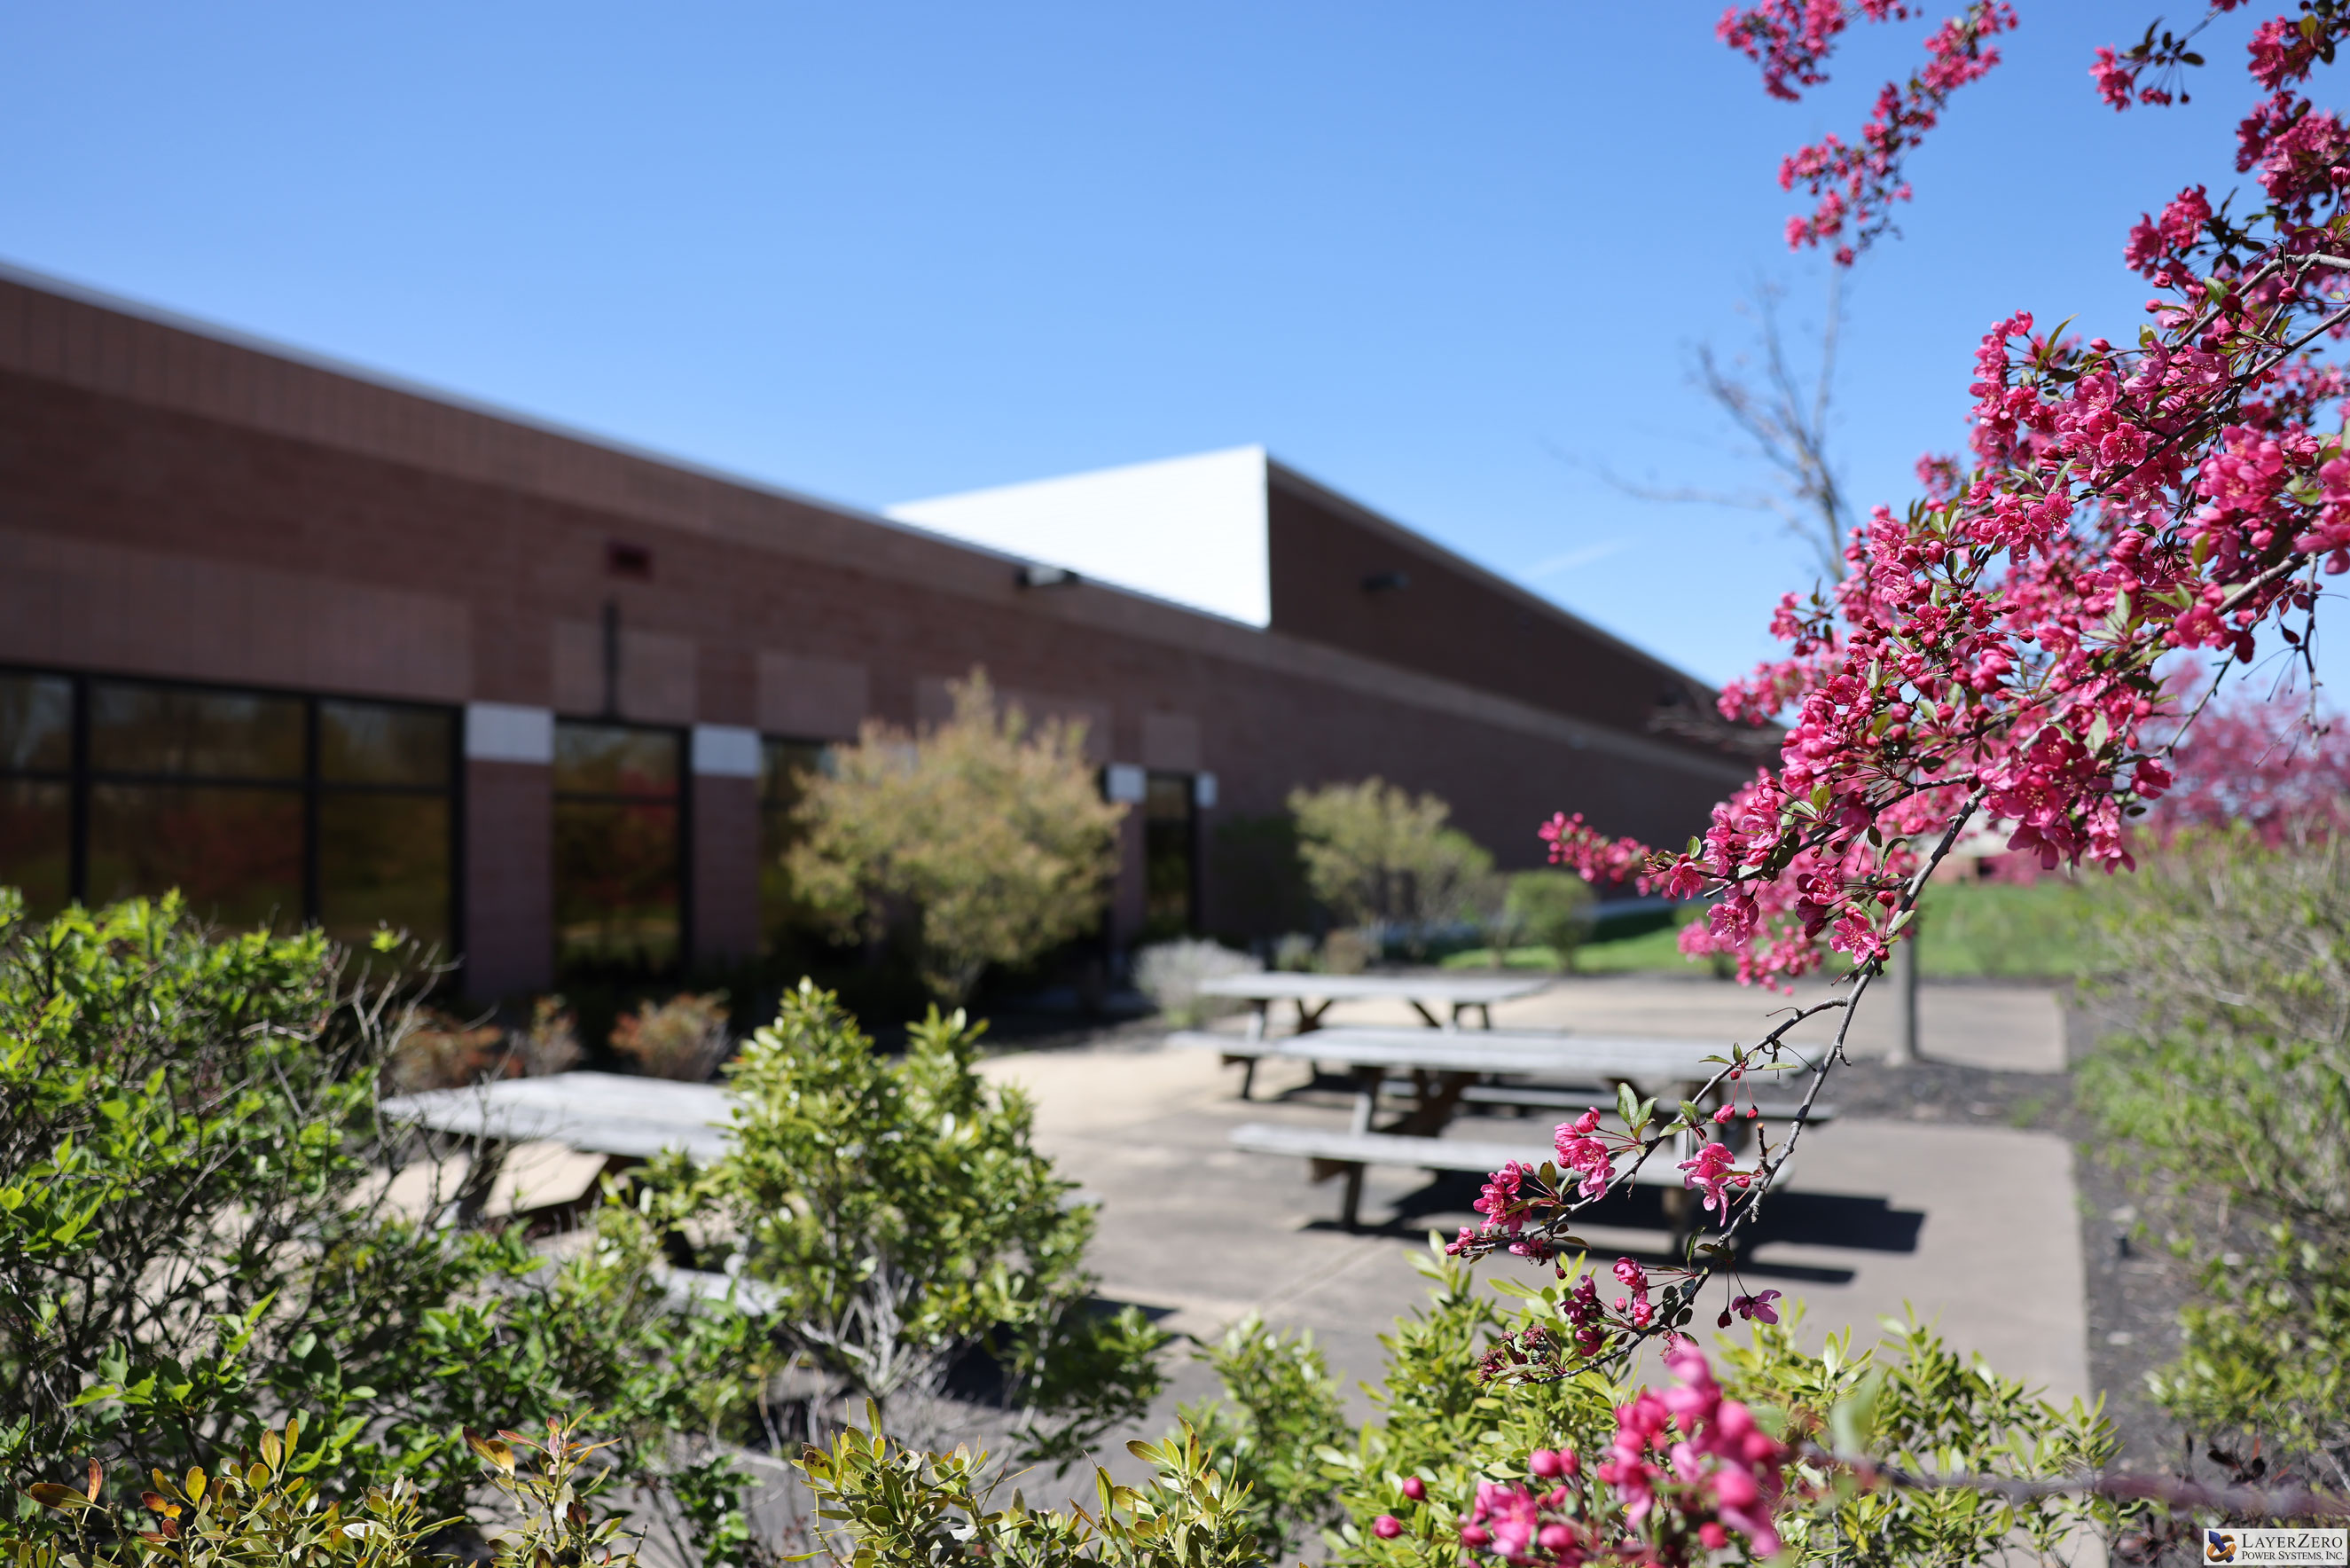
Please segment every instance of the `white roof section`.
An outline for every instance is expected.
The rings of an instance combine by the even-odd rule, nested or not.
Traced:
[[[1263,628],[1271,620],[1267,518],[1268,458],[1263,446],[1248,446],[915,501],[885,509],[887,517],[1035,561],[1072,569],[1082,576]]]

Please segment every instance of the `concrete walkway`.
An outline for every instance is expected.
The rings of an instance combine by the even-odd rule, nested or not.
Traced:
[[[1236,1099],[1238,1075],[1208,1053],[1128,1046],[1008,1054],[985,1064],[991,1078],[1024,1086],[1036,1099],[1039,1143],[1102,1209],[1093,1261],[1107,1296],[1151,1308],[1166,1327],[1207,1337],[1253,1309],[1275,1324],[1309,1327],[1346,1379],[1377,1378],[1383,1364],[1377,1336],[1423,1295],[1409,1260],[1431,1227],[1448,1233],[1469,1220],[1477,1181],[1405,1169],[1372,1170],[1366,1184],[1362,1233],[1336,1229],[1335,1185],[1308,1186],[1301,1161],[1237,1153],[1225,1141],[1230,1127],[1247,1118],[1328,1125],[1346,1115],[1343,1093],[1309,1087],[1301,1064],[1265,1064],[1253,1104]],[[1747,1289],[1774,1288],[1805,1303],[1807,1340],[1851,1324],[1870,1340],[1879,1319],[1913,1304],[1950,1343],[2062,1397],[2089,1391],[2076,1207],[2069,1147],[2051,1134],[1848,1118],[1807,1134],[1791,1187],[1777,1197],[1746,1275]],[[1497,1012],[1496,1022],[1752,1038],[1764,996],[1711,981],[1586,980]],[[2002,987],[1929,988],[1925,1011],[1928,1050],[1972,1055],[1984,1065],[2062,1067],[2057,1008],[2049,995]],[[1653,1260],[1663,1241],[1655,1228],[1599,1223],[1585,1230],[1595,1243]],[[1543,1122],[1456,1123],[1459,1135],[1543,1141]],[[1213,1392],[1212,1379],[1185,1365],[1166,1404]],[[1483,1265],[1487,1274],[1521,1266],[1503,1257]]]

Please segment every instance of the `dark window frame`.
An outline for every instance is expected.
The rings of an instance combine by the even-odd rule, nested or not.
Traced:
[[[329,796],[377,794],[445,800],[448,813],[446,929],[448,954],[463,952],[464,944],[464,868],[465,765],[463,705],[415,701],[356,691],[307,690],[166,676],[104,669],[75,669],[0,660],[0,676],[63,680],[70,690],[68,763],[65,769],[17,769],[0,763],[0,776],[64,783],[68,794],[68,900],[88,907],[93,794],[99,785],[177,786],[280,792],[300,797],[303,822],[300,923],[305,929],[320,923],[324,906],[323,866],[318,832],[322,802]],[[296,775],[277,778],[102,769],[93,766],[91,691],[102,683],[298,701],[301,707],[301,768]],[[322,775],[320,707],[330,702],[432,712],[448,721],[445,784],[438,785],[325,780]]]
[[[555,714],[556,756],[550,760],[550,829],[558,806],[566,803],[623,805],[666,799],[676,815],[677,945],[674,979],[681,981],[692,975],[696,961],[694,909],[694,781],[691,726],[633,722],[598,713],[558,713]],[[622,790],[598,791],[567,789],[559,785],[560,731],[567,725],[634,732],[662,736],[672,744],[675,768],[673,791],[667,796]],[[560,920],[553,918],[554,880],[558,871],[550,859],[550,943],[558,977],[564,965]]]
[[[1201,815],[1197,798],[1197,774],[1170,770],[1147,770],[1145,790],[1139,811],[1144,838],[1144,861],[1143,873],[1146,927],[1149,920],[1149,840],[1155,819],[1150,815],[1150,784],[1154,783],[1180,783],[1184,804],[1183,825],[1183,851],[1186,862],[1185,917],[1181,936],[1198,937],[1203,927]],[[1155,822],[1163,823],[1171,819],[1159,818]]]
[[[763,956],[771,956],[777,931],[774,909],[768,902],[765,878],[774,868],[768,863],[770,820],[798,806],[797,797],[780,809],[769,791],[770,747],[803,747],[814,752],[813,768],[819,773],[830,770],[835,751],[854,742],[764,732],[759,732],[761,771],[757,779],[756,818],[760,877],[758,919],[758,944]]]

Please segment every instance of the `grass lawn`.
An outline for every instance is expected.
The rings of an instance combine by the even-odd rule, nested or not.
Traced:
[[[2071,979],[2093,970],[2101,876],[2079,880],[2051,876],[2030,887],[1972,881],[1934,884],[1921,906],[1920,957],[1925,975],[1937,978]],[[1667,929],[1580,948],[1574,971],[1593,974],[1649,971],[1705,973],[1709,967],[1679,952],[1676,929]],[[1501,966],[1513,971],[1555,971],[1556,956],[1547,946],[1511,949]],[[1441,961],[1446,969],[1490,970],[1497,967],[1491,949],[1476,949],[1452,954]]]

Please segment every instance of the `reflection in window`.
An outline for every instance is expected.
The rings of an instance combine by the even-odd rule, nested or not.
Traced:
[[[72,686],[64,677],[0,673],[0,773],[64,774],[71,766]]]
[[[447,794],[328,791],[318,805],[319,923],[336,940],[363,942],[380,921],[409,932],[413,939],[446,949],[450,940],[452,806]]]
[[[99,783],[91,787],[88,884],[88,901],[100,905],[136,896],[155,896],[177,888],[193,913],[226,925],[248,927],[266,923],[290,930],[303,919],[303,796],[298,788]]]
[[[0,883],[16,887],[23,893],[28,911],[35,916],[53,915],[69,902],[71,883],[71,812],[69,786],[64,783],[18,777],[0,777]]]
[[[90,767],[97,774],[191,776],[298,783],[303,775],[305,703],[297,698],[100,680],[90,685]]]
[[[1152,773],[1148,779],[1144,806],[1146,918],[1144,932],[1146,940],[1157,940],[1189,935],[1195,929],[1195,839],[1192,780],[1190,774]]]
[[[45,914],[77,898],[93,905],[178,888],[196,913],[229,925],[323,923],[338,940],[361,940],[382,920],[445,949],[452,938],[456,722],[454,711],[125,680],[0,671],[0,879],[24,887],[32,909]]]
[[[806,779],[826,768],[829,748],[824,742],[771,739],[763,741],[759,801],[760,823],[760,913],[763,953],[777,952],[809,924],[784,865],[785,856],[802,834],[792,817],[804,794]]]
[[[32,914],[45,917],[65,907],[72,893],[71,786],[73,688],[65,678],[0,671],[0,882],[19,888]]]
[[[616,725],[557,722],[554,776],[554,891],[558,966],[575,971],[583,967],[658,974],[674,971],[681,951],[682,858],[680,788],[681,745],[678,732]]]
[[[447,790],[454,765],[452,714],[447,710],[323,700],[318,703],[320,781],[327,784],[362,784]]]

